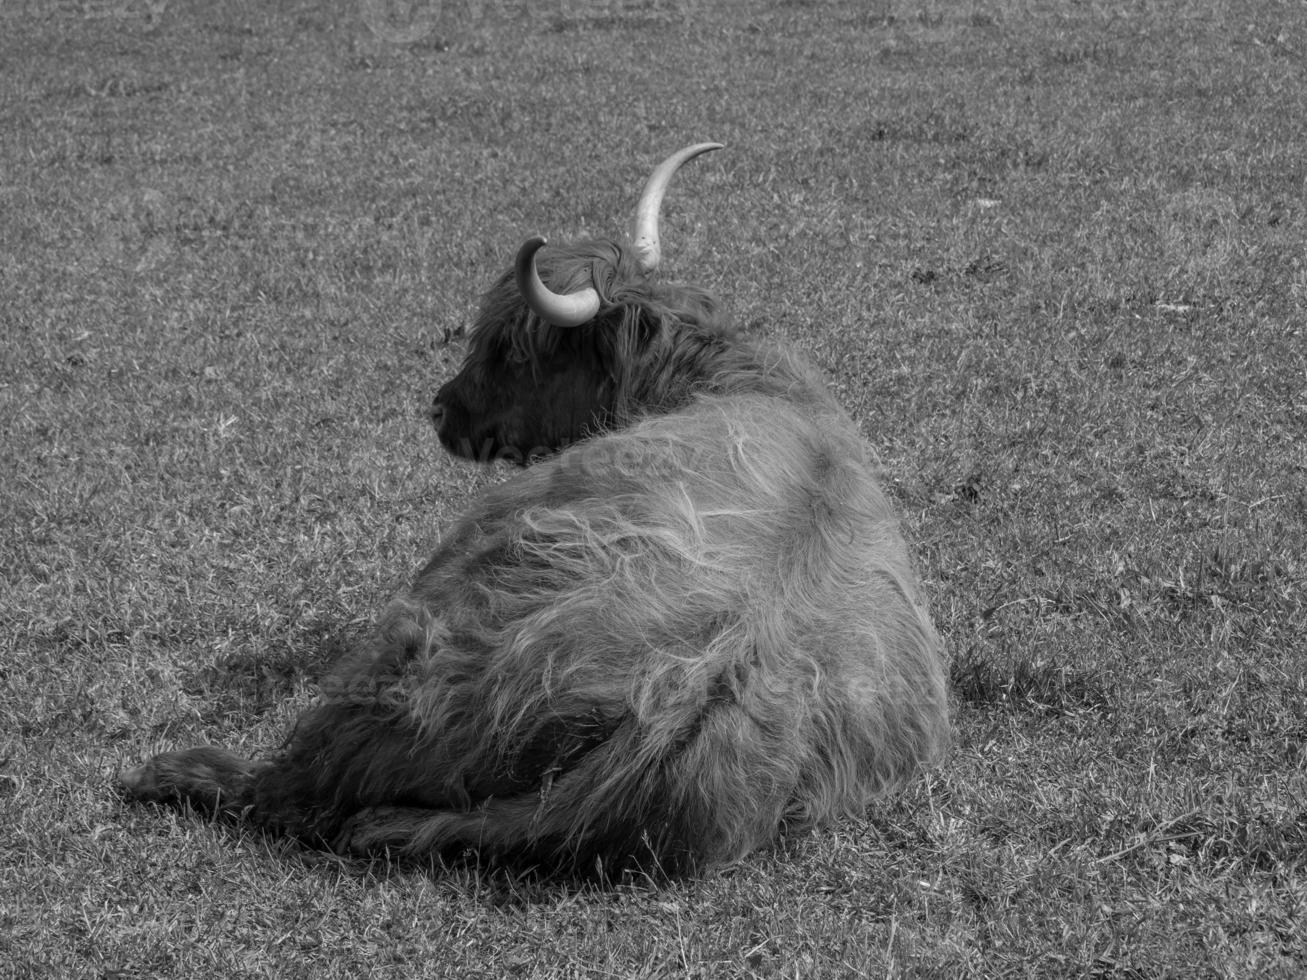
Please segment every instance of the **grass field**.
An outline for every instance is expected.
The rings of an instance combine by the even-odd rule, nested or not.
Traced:
[[[390,43],[404,12],[372,0],[0,2],[0,959],[0,977],[1293,977],[1307,974],[1307,65],[1307,6],[1288,0],[1207,3],[1170,0],[542,0],[462,0],[422,10],[411,44]],[[168,810],[121,804],[111,777],[156,749],[209,742],[268,752],[314,694],[315,679],[413,572],[475,490],[506,475],[446,459],[421,416],[431,394],[455,369],[474,302],[526,235],[617,234],[650,165],[680,145],[709,138],[729,145],[678,176],[664,211],[665,272],[715,289],[749,328],[793,342],[820,364],[886,464],[952,658],[956,746],[940,767],[857,823],[786,841],[714,877],[660,887],[575,888],[462,867],[436,872],[346,861]]]

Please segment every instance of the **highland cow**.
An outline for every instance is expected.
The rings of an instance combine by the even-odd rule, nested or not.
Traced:
[[[701,144],[676,153],[654,172],[641,199],[632,242],[600,240],[547,249],[534,237],[485,298],[462,370],[436,395],[431,414],[443,446],[462,456],[534,463],[483,494],[451,529],[412,587],[385,610],[371,639],[337,665],[279,753],[255,762],[214,746],[160,755],[120,777],[126,793],[140,799],[179,800],[346,852],[450,856],[465,852],[566,873],[690,873],[737,860],[781,833],[854,814],[938,754],[948,730],[941,647],[872,454],[817,372],[792,352],[735,331],[708,292],[659,280],[658,206],[678,166],[717,144]]]

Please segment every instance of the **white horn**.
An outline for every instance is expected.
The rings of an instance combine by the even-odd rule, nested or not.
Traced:
[[[516,280],[519,291],[533,312],[544,321],[556,327],[576,327],[594,318],[600,307],[599,293],[591,286],[574,293],[564,294],[555,293],[543,284],[536,269],[535,253],[547,243],[543,236],[533,236],[525,241],[519,249],[515,263]]]
[[[658,267],[661,257],[658,226],[661,203],[671,178],[683,164],[704,153],[721,148],[723,144],[709,142],[686,147],[665,159],[653,172],[646,183],[636,209],[632,238],[633,245],[638,255],[641,269],[645,272],[651,272]]]

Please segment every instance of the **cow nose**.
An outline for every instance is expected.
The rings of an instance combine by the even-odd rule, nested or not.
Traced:
[[[432,402],[433,403],[429,411],[429,416],[432,423],[439,430],[445,414],[445,406],[438,400]]]

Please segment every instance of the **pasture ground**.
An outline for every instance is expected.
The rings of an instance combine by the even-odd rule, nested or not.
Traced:
[[[403,5],[298,0],[294,3],[0,0],[0,977],[32,977],[1292,977],[1307,973],[1307,335],[1307,7],[1289,0],[881,0],[469,0],[446,3],[410,44],[387,42],[364,19],[398,31]],[[165,809],[122,805],[110,789],[114,772],[160,748],[211,742],[267,752],[313,695],[315,678],[410,575],[475,489],[505,475],[445,459],[420,413],[455,365],[474,300],[526,236],[619,232],[648,166],[675,147],[706,138],[729,145],[678,176],[665,212],[666,273],[716,288],[750,328],[794,342],[822,365],[881,456],[913,537],[952,661],[957,743],[944,764],[858,822],[787,841],[715,877],[663,887],[569,888],[462,867],[435,872],[342,860]]]

